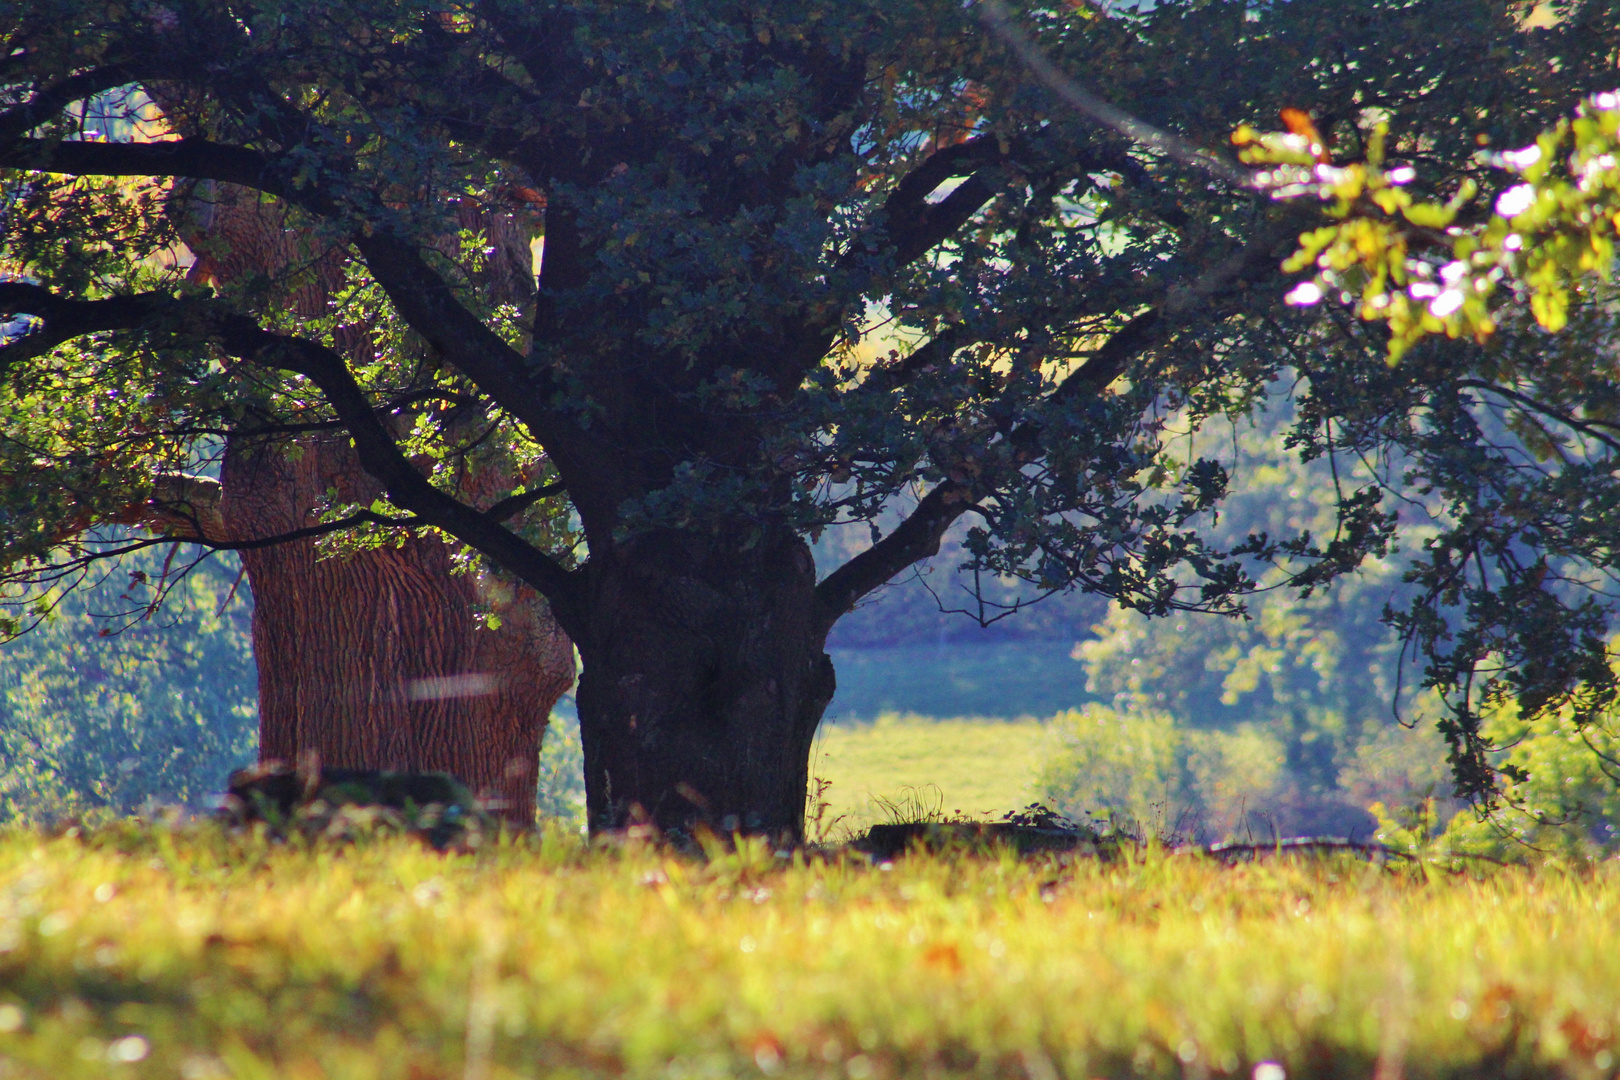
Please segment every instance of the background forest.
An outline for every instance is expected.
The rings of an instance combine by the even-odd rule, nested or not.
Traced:
[[[1417,682],[1380,614],[1402,596],[1401,553],[1305,600],[1288,588],[1260,592],[1243,620],[1186,614],[1153,621],[1082,594],[1057,594],[982,626],[1026,596],[1003,582],[978,583],[987,605],[981,611],[958,544],[949,543],[927,568],[890,586],[838,626],[831,643],[840,685],[826,722],[846,729],[897,714],[934,721],[963,717],[1044,720],[1032,790],[1069,816],[1112,815],[1210,837],[1288,834],[1383,835],[1409,841],[1451,826],[1450,842],[1497,848],[1519,836],[1562,846],[1613,847],[1620,797],[1575,729],[1518,742],[1507,754],[1531,775],[1514,793],[1518,805],[1483,824],[1451,798],[1444,746],[1431,724],[1433,704],[1403,688]],[[12,822],[93,813],[124,814],[171,802],[205,807],[230,772],[255,754],[256,688],[250,634],[251,597],[233,556],[220,553],[195,565],[161,608],[147,612],[150,583],[165,571],[161,548],[70,594],[30,632],[0,648],[0,820]],[[1305,464],[1283,441],[1290,416],[1280,395],[1253,419],[1209,421],[1196,433],[1171,425],[1189,455],[1220,453],[1237,482],[1217,528],[1228,544],[1251,533],[1332,528],[1332,492],[1364,465],[1321,459]],[[543,752],[539,806],[548,816],[582,820],[579,736],[569,697],[553,716]],[[819,541],[824,564],[855,538],[830,532]],[[1422,544],[1421,529],[1400,538],[1407,553]],[[1508,734],[1514,719],[1501,715],[1494,722]]]
[[[31,630],[0,648],[0,821],[103,812],[130,813],[152,803],[206,804],[230,771],[253,759],[256,748],[256,680],[250,633],[251,599],[232,558],[208,558],[188,572],[158,611],[147,613],[148,582],[164,572],[164,550],[153,548],[69,594]]]

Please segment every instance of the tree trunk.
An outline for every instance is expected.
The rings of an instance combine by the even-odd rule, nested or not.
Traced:
[[[585,664],[578,693],[589,821],[593,830],[646,822],[669,834],[688,835],[701,824],[725,833],[739,830],[793,841],[802,837],[810,752],[816,728],[835,688],[833,666],[824,649],[826,629],[816,605],[814,560],[803,541],[785,531],[772,532],[746,552],[717,539],[670,533],[635,538],[604,558],[592,557],[590,598],[582,614],[586,639],[579,643]]]
[[[241,552],[254,598],[253,639],[259,673],[260,760],[294,764],[311,754],[330,767],[451,773],[515,824],[533,824],[539,749],[551,709],[574,680],[573,648],[533,589],[487,575],[452,573],[451,548],[435,537],[412,536],[399,545],[322,559],[313,538]],[[218,505],[226,537],[249,541],[307,527],[329,490],[365,505],[380,493],[344,437],[310,436],[283,442],[228,440]],[[201,283],[287,275],[288,266],[315,269],[282,299],[305,316],[324,314],[341,279],[341,262],[321,254],[308,235],[287,227],[285,211],[228,185],[206,184],[173,208],[183,237],[199,253],[188,277]],[[513,217],[467,208],[463,225],[487,232],[494,252],[485,271],[493,297],[513,304],[532,298],[533,275],[527,235]],[[365,328],[350,326],[339,334],[360,359],[376,347]],[[475,476],[469,482],[509,491],[511,477]],[[499,630],[479,627],[480,610],[499,615]]]
[[[259,676],[260,758],[295,763],[313,752],[325,766],[451,773],[517,825],[533,824],[540,744],[552,706],[573,682],[572,647],[534,591],[483,574],[453,574],[449,546],[435,538],[416,536],[395,547],[367,550],[345,557],[318,558],[316,540],[307,539],[241,552],[254,597],[253,639]],[[344,439],[301,438],[294,452],[277,445],[229,445],[222,473],[221,511],[228,534],[245,538],[274,535],[314,524],[309,512],[330,488],[351,494],[367,482]],[[480,608],[500,616],[498,630],[477,626]]]

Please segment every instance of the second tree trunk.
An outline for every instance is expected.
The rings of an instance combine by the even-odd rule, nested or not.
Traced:
[[[397,547],[376,548],[345,557],[317,558],[316,540],[307,539],[241,552],[254,597],[253,638],[259,677],[260,757],[293,764],[313,754],[325,766],[451,773],[517,825],[533,822],[539,749],[551,708],[573,681],[572,646],[533,590],[478,574],[452,572],[450,547],[435,538],[413,537]],[[230,447],[222,473],[221,512],[230,534],[245,538],[273,535],[312,525],[308,512],[329,489],[343,490],[368,484],[345,442],[307,437],[290,454],[285,446]],[[478,626],[479,611],[493,611],[501,619],[498,630]]]

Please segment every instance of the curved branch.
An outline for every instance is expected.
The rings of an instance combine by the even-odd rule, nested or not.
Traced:
[[[1159,303],[1138,314],[1117,331],[1082,366],[1067,377],[1052,393],[1055,401],[1070,401],[1082,394],[1098,394],[1123,374],[1131,359],[1157,344],[1176,321],[1173,317],[1211,306],[1211,301],[1222,300],[1209,314],[1217,320],[1228,317],[1242,308],[1244,287],[1281,274],[1279,245],[1291,244],[1301,228],[1301,214],[1315,214],[1308,209],[1287,213],[1242,246],[1187,283],[1170,286]]]
[[[182,473],[165,473],[155,477],[152,494],[142,503],[136,504],[109,518],[109,523],[167,527],[190,528],[194,535],[186,538],[205,544],[226,540],[229,535],[220,510],[221,484],[213,478]]]
[[[152,294],[127,295],[92,301],[69,300],[57,296],[43,286],[17,281],[0,281],[0,316],[13,317],[23,315],[34,316],[44,321],[43,327],[5,341],[0,347],[0,374],[11,364],[35,358],[74,338],[100,332],[138,327],[148,318],[157,313],[168,298]]]
[[[269,536],[244,539],[232,537],[221,512],[222,485],[213,478],[181,473],[164,473],[155,478],[153,493],[147,500],[109,518],[108,523],[162,528],[164,539],[191,543],[217,550],[252,550],[325,535],[366,524],[405,528],[427,524],[419,517],[391,517],[363,509],[344,517]]]
[[[403,319],[436,350],[524,424],[543,442],[556,435],[550,411],[533,407],[534,400],[547,398],[546,387],[527,386],[525,359],[455,298],[452,288],[429,265],[413,245],[391,234],[360,230],[352,240]],[[107,176],[169,176],[226,182],[268,193],[320,216],[337,217],[340,208],[336,198],[313,184],[295,185],[278,175],[279,158],[246,148],[192,138],[152,143],[98,143],[19,139],[0,150],[0,167]]]
[[[1159,308],[1151,308],[1132,318],[1088,358],[1085,364],[1065,378],[1052,393],[1053,401],[1072,401],[1081,395],[1092,396],[1099,394],[1123,374],[1131,359],[1156,342],[1161,335]]]
[[[339,354],[317,343],[273,334],[244,318],[233,316],[222,326],[221,343],[229,351],[244,359],[304,375],[315,383],[349,430],[364,469],[383,484],[391,501],[419,515],[423,522],[444,530],[495,559],[550,599],[561,623],[568,630],[577,609],[577,586],[574,577],[552,558],[487,516],[434,487],[414,466],[371,410],[370,404]]]
[[[928,341],[920,345],[898,362],[875,368],[859,386],[858,392],[862,394],[885,394],[904,387],[916,376],[932,366],[948,362],[954,353],[972,343],[972,339],[963,326],[956,324],[946,328]]]
[[[361,510],[342,518],[264,537],[233,539],[220,511],[221,484],[212,478],[182,473],[163,473],[154,478],[153,491],[147,499],[131,504],[95,522],[82,517],[68,521],[56,534],[57,543],[100,526],[119,525],[150,529],[157,533],[152,542],[191,543],[214,550],[252,550],[325,535],[366,523],[394,527],[411,527],[426,524],[420,517],[391,518],[369,510]],[[123,547],[101,554],[107,557],[128,553],[132,548]]]
[[[964,486],[952,481],[944,481],[929,492],[907,518],[886,537],[850,560],[817,585],[816,594],[825,630],[852,608],[861,598],[884,584],[905,568],[938,552],[942,537],[952,523],[972,506],[971,494]]]
[[[397,528],[419,527],[430,523],[418,516],[391,517],[363,509],[344,517],[272,535],[247,539],[232,539],[227,536],[217,505],[194,516],[188,516],[178,507],[161,505],[155,499],[128,513],[111,518],[109,523],[136,525],[169,525],[192,531],[163,530],[161,537],[164,541],[192,543],[214,550],[240,551],[260,549],[331,534],[366,524]]]
[[[1053,391],[1054,398],[1064,402],[1085,393],[1098,394],[1123,373],[1129,362],[1158,341],[1168,323],[1162,315],[1175,315],[1203,305],[1256,273],[1278,273],[1275,246],[1295,231],[1291,221],[1268,230],[1187,285],[1173,287],[1159,305],[1139,314],[1118,331],[1082,366]],[[969,491],[949,481],[930,492],[901,526],[887,537],[834,572],[816,588],[829,625],[852,608],[858,600],[913,563],[937,553],[940,539],[953,521],[972,506]],[[1034,448],[1039,442],[1039,425],[1021,424],[1008,438],[1022,448]],[[950,330],[938,337],[942,351],[953,347]],[[931,356],[914,365],[912,372],[924,366]],[[932,352],[934,340],[922,348]]]
[[[559,434],[554,414],[534,404],[550,397],[554,387],[532,385],[526,359],[455,298],[453,290],[410,243],[388,233],[358,231],[352,240],[399,314],[435,350],[528,427],[541,443],[556,443]],[[314,185],[294,186],[277,175],[278,158],[252,150],[197,138],[148,143],[97,143],[20,139],[0,151],[0,167],[107,176],[170,176],[227,182],[271,194],[321,216],[334,217],[340,208],[334,198]],[[32,347],[53,348],[61,340],[39,341]]]
[[[974,173],[938,203],[928,204],[911,220],[891,232],[891,239],[895,247],[895,258],[899,265],[909,264],[954,234],[995,196],[995,170],[985,169]]]
[[[1620,430],[1620,425],[1591,420],[1581,420],[1543,403],[1531,396],[1485,380],[1469,379],[1460,379],[1455,382],[1457,386],[1497,395],[1507,399],[1523,409],[1534,412],[1601,442],[1610,449],[1620,452],[1620,440],[1594,429],[1601,427]]]
[[[484,512],[492,521],[505,521],[540,501],[566,492],[566,485],[560,481],[541,486],[536,490],[518,494],[499,501]]]
[[[555,387],[534,386],[526,359],[455,298],[453,290],[413,246],[391,234],[357,235],[353,241],[398,313],[430,346],[527,427],[541,443],[556,441],[555,424],[551,410],[535,407],[535,401],[548,399]]]

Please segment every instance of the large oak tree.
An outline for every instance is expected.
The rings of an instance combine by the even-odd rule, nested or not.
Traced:
[[[0,287],[0,310],[20,321],[0,353],[13,396],[68,382],[88,394],[52,421],[62,452],[8,489],[12,546],[47,561],[53,518],[128,499],[118,469],[133,456],[181,456],[251,425],[315,423],[344,431],[386,497],[363,505],[333,491],[322,529],[377,545],[400,527],[435,528],[543,594],[585,662],[578,695],[592,827],[636,821],[799,833],[811,737],[835,686],[824,638],[856,602],[926,557],[964,516],[974,571],[1025,580],[1031,594],[1084,587],[1147,611],[1234,608],[1251,582],[1242,560],[1291,558],[1310,587],[1389,549],[1397,520],[1386,485],[1415,484],[1494,434],[1465,420],[1493,384],[1487,351],[1430,342],[1391,369],[1379,335],[1346,319],[1286,308],[1280,262],[1321,215],[1314,204],[1273,200],[1175,146],[1221,156],[1237,123],[1269,124],[1280,108],[1310,109],[1338,159],[1355,160],[1378,122],[1424,181],[1490,173],[1478,146],[1526,137],[1611,73],[1620,20],[1606,3],[1570,4],[1551,28],[1527,29],[1530,4],[1473,0],[1160,4],[1145,12],[1030,3],[1013,17],[1056,71],[1181,140],[1177,144],[1074,114],[968,6],[947,0],[565,2],[112,3],[48,0],[6,17],[0,162],[6,171],[5,255],[17,277]],[[1212,550],[1197,531],[1226,488],[1227,469],[1164,437],[1166,420],[1248,409],[1282,375],[1293,379],[1305,452],[1400,449],[1409,476],[1346,475],[1337,536]],[[161,257],[175,239],[156,187],[234,184],[284,211],[313,246],[310,263],[341,260],[348,285],[316,319],[274,301],[288,282],[189,283]],[[478,233],[446,250],[464,208],[543,215],[544,244],[532,303],[495,305],[477,285]],[[86,101],[135,85],[187,104],[169,141],[115,145],[86,134]],[[467,462],[487,453],[544,465],[542,482],[501,494],[466,484]],[[870,530],[871,545],[841,566],[817,568],[804,538],[848,525]],[[1488,783],[1482,748],[1464,716],[1451,730],[1463,779]],[[368,361],[349,349],[355,325],[390,341]],[[152,422],[131,438],[121,396],[135,391]],[[1545,574],[1529,586],[1569,608]]]

